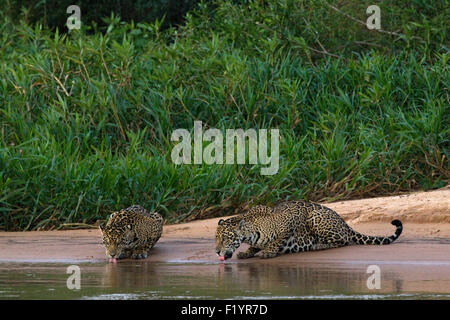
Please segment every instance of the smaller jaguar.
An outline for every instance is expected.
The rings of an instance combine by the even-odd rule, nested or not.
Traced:
[[[163,219],[161,215],[156,212],[150,213],[144,208],[138,205],[134,205],[125,209],[112,213],[106,225],[100,225],[100,229],[102,233],[103,243],[105,247],[107,256],[110,262],[116,263],[117,259],[121,259],[130,257],[134,259],[146,259],[148,255],[148,251],[152,248],[159,239],[162,233]]]

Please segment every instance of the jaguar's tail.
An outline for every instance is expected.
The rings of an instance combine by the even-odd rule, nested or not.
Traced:
[[[354,232],[354,236],[353,234],[352,240],[355,244],[368,245],[381,245],[390,244],[393,242],[401,235],[403,228],[401,221],[397,220],[394,220],[390,223],[395,226],[396,226],[396,230],[394,234],[390,236],[386,237],[372,236],[363,235],[355,231]]]

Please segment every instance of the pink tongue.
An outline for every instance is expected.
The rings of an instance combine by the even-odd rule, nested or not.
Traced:
[[[109,261],[109,263],[117,263],[117,262],[116,258],[110,258]]]
[[[225,260],[224,256],[220,256],[218,257],[220,261],[224,261]]]

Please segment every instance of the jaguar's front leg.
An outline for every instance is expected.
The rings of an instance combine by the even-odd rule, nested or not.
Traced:
[[[125,251],[122,251],[120,255],[116,258],[118,259],[122,259],[129,258],[131,254],[132,253],[128,250],[123,250]]]
[[[134,249],[131,255],[132,258],[135,259],[146,259],[148,255],[147,249],[145,248],[137,248],[135,249]]]
[[[249,258],[254,257],[256,253],[258,253],[261,249],[254,247],[249,247],[247,251],[243,252],[240,252],[237,254],[237,258],[240,259],[245,259]]]
[[[270,258],[276,257],[280,252],[280,248],[283,246],[284,240],[286,237],[284,236],[279,238],[278,239],[271,242],[261,251],[261,258],[265,259]]]

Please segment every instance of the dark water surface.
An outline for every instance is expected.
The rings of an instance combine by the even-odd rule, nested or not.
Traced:
[[[244,263],[228,262],[224,264],[180,261],[165,263],[158,263],[146,261],[123,261],[116,264],[108,264],[104,262],[84,262],[26,263],[4,262],[0,263],[0,299],[253,299],[417,299],[450,299],[450,264],[438,262],[366,263],[322,263],[298,264],[286,263],[280,264],[261,262]],[[80,269],[81,288],[72,290],[67,288],[67,280],[70,274],[65,273],[69,265],[77,265]],[[377,264],[381,271],[380,289],[368,289],[367,281],[371,274],[367,273],[367,267],[371,264]]]

